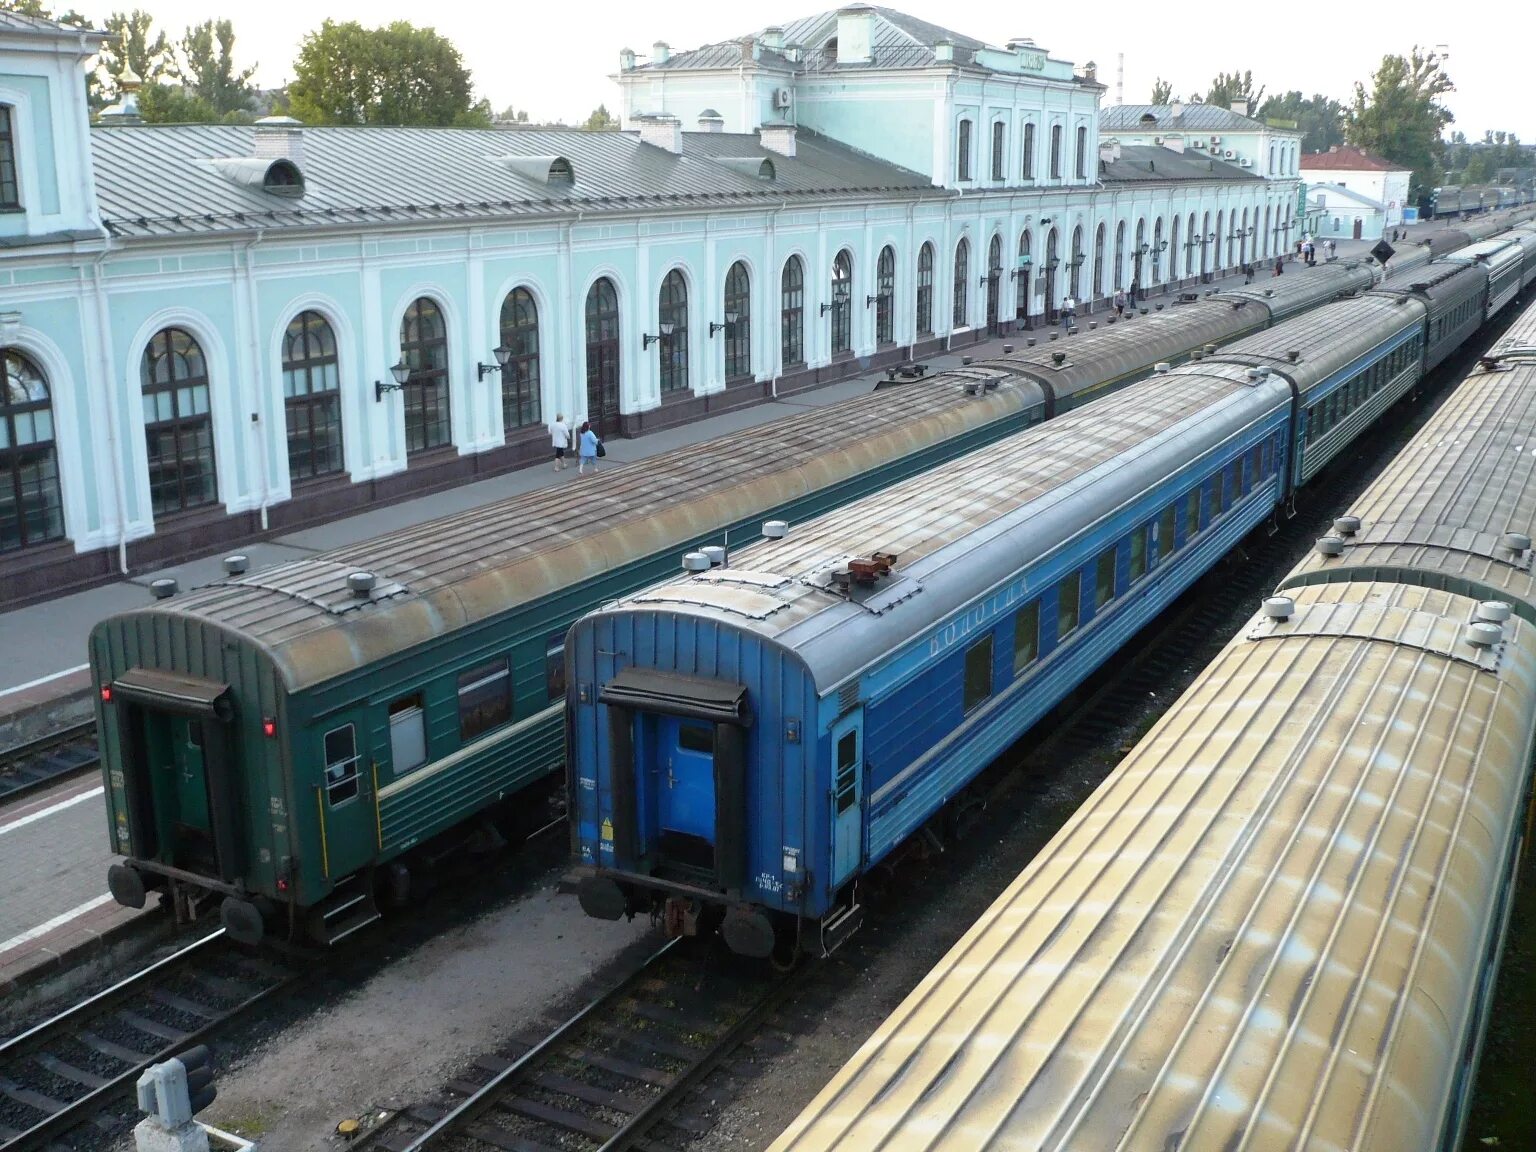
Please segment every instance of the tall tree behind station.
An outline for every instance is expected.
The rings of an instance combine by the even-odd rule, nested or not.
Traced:
[[[1422,196],[1439,183],[1443,148],[1441,132],[1455,117],[1438,99],[1455,88],[1451,80],[1442,70],[1442,58],[1433,52],[1424,53],[1416,45],[1408,57],[1387,54],[1373,75],[1371,91],[1357,81],[1346,129],[1348,142],[1413,170],[1410,197]]]

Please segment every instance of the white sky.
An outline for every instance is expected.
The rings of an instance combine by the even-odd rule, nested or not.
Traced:
[[[1478,140],[1487,128],[1513,130],[1526,142],[1536,142],[1536,104],[1520,81],[1529,67],[1529,34],[1536,20],[1521,29],[1491,11],[1456,28],[1444,18],[1445,5],[1416,0],[1374,4],[1317,5],[1195,0],[1167,3],[1102,0],[1011,7],[996,0],[906,0],[891,7],[999,46],[1012,37],[1030,37],[1054,55],[1080,64],[1094,59],[1113,103],[1118,53],[1124,53],[1125,103],[1147,102],[1154,77],[1166,77],[1179,95],[1203,94],[1217,71],[1251,70],[1270,95],[1291,89],[1328,94],[1348,104],[1356,78],[1366,83],[1382,55],[1443,43],[1450,49],[1447,71],[1458,87],[1447,99],[1459,129]],[[101,7],[75,1],[98,20],[112,8],[144,7],[174,40],[189,23],[222,16],[234,20],[240,62],[258,62],[257,83],[270,88],[287,80],[302,37],[327,17],[375,26],[399,19],[433,27],[456,44],[473,73],[476,89],[499,110],[511,103],[537,119],[579,122],[600,102],[616,103],[617,87],[608,79],[624,46],[646,57],[654,40],[667,40],[674,52],[747,33],[834,6],[810,0],[582,0],[569,4],[521,0],[503,4],[445,4],[442,8],[405,0],[268,0],[256,7],[225,0],[124,0]],[[1297,15],[1311,12],[1310,31],[1297,31]],[[1524,7],[1523,1],[1503,11],[1507,17]]]

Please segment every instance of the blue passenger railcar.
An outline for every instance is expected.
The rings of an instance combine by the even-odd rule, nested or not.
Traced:
[[[567,644],[573,834],[582,904],[594,916],[663,911],[673,931],[697,931],[718,922],[733,949],[759,956],[808,929],[828,949],[859,922],[857,881],[1240,539],[1272,513],[1283,492],[1292,392],[1284,381],[1256,368],[1216,363],[1162,376],[882,493],[796,527],[788,538],[749,546],[720,566],[629,596],[578,621]]]

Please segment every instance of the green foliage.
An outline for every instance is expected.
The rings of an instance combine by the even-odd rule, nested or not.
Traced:
[[[494,120],[499,123],[512,123],[525,124],[529,123],[529,114],[525,111],[516,109],[515,106],[509,105],[505,109],[495,114]]]
[[[158,83],[170,72],[173,62],[169,43],[164,33],[153,30],[153,16],[147,12],[136,9],[130,13],[114,12],[106,19],[105,29],[112,37],[101,53],[99,67],[104,76],[103,85],[111,99],[121,94],[121,79],[130,69],[144,85]]]
[[[327,19],[319,30],[306,36],[294,65],[294,78],[288,89],[292,114],[310,124],[368,124],[453,126],[488,126],[493,115],[488,102],[473,102],[471,78],[456,47],[431,29],[420,29],[402,20],[378,29],[367,29],[357,22],[338,23]]]
[[[1247,100],[1248,110],[1250,116],[1258,109],[1264,93],[1264,85],[1254,90],[1252,71],[1248,70],[1241,73],[1219,73],[1212,82],[1205,99],[1205,103],[1230,109],[1236,101]]]
[[[1154,105],[1168,105],[1172,99],[1172,90],[1171,83],[1158,76],[1153,86],[1150,103]]]
[[[169,124],[217,122],[220,118],[215,109],[205,100],[186,87],[172,84],[156,83],[143,86],[138,95],[139,113],[144,123]]]
[[[193,98],[204,105],[219,119],[231,113],[248,111],[253,106],[253,94],[250,83],[256,67],[238,70],[232,62],[235,36],[230,20],[210,21],[186,29],[171,69]]]
[[[620,128],[619,121],[609,113],[605,104],[600,104],[580,127],[582,131],[593,132],[616,131]]]
[[[1309,152],[1323,152],[1345,142],[1345,121],[1347,111],[1343,103],[1318,93],[1307,99],[1300,91],[1292,90],[1281,96],[1272,96],[1259,107],[1258,118],[1265,121],[1273,120],[1293,123],[1304,134],[1303,149]]]
[[[1451,80],[1441,69],[1441,58],[1432,52],[1424,53],[1415,45],[1409,57],[1386,55],[1373,75],[1370,93],[1357,81],[1346,129],[1348,142],[1413,170],[1409,197],[1417,197],[1440,183],[1441,161],[1444,148],[1440,133],[1455,117],[1438,99],[1455,88]]]

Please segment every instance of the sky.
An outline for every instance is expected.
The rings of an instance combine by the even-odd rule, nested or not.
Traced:
[[[1384,53],[1407,54],[1414,44],[1448,46],[1447,72],[1458,87],[1445,100],[1456,117],[1455,128],[1478,140],[1486,128],[1514,131],[1526,142],[1536,142],[1536,103],[1518,80],[1530,66],[1528,38],[1494,20],[1467,21],[1460,31],[1445,19],[1443,4],[1406,0],[1389,4],[1305,6],[1189,0],[1173,5],[1122,0],[1013,6],[992,0],[904,0],[899,10],[996,45],[1016,37],[1030,37],[1057,58],[1098,64],[1098,77],[1110,86],[1104,101],[1114,103],[1118,56],[1124,53],[1124,103],[1147,103],[1154,78],[1167,78],[1178,95],[1203,94],[1217,72],[1251,70],[1268,95],[1295,89],[1329,95],[1349,104],[1355,79],[1366,83]],[[257,84],[274,88],[287,80],[302,37],[326,18],[375,26],[400,19],[432,27],[456,44],[472,72],[476,88],[498,111],[512,104],[534,119],[578,123],[599,103],[617,104],[617,86],[609,79],[625,46],[646,58],[654,41],[665,40],[676,51],[735,37],[832,7],[813,0],[585,0],[571,7],[549,2],[425,5],[404,0],[267,0],[257,7],[221,0],[121,0],[94,11],[89,0],[74,2],[96,20],[115,8],[143,7],[175,39],[188,24],[221,16],[233,20],[241,64],[257,63]],[[1307,31],[1297,29],[1293,12],[1315,11]]]

